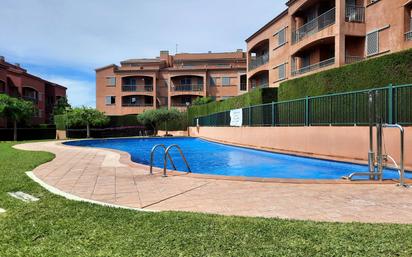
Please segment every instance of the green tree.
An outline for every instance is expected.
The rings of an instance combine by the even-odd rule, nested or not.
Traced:
[[[36,109],[32,102],[8,96],[4,94],[0,94],[0,117],[2,117],[12,121],[13,123],[13,138],[15,142],[17,139],[17,126],[18,122],[26,121],[33,117]]]
[[[137,116],[137,119],[142,123],[153,128],[155,134],[157,134],[159,125],[162,123],[166,123],[166,134],[168,134],[167,123],[168,122],[172,120],[178,119],[181,115],[181,113],[176,109],[166,110],[168,109],[156,109],[154,110],[148,110],[141,114]]]
[[[56,102],[53,108],[53,116],[56,115],[62,115],[66,113],[68,109],[71,109],[71,105],[68,102],[68,101],[67,97],[62,97]]]
[[[198,97],[191,103],[194,105],[201,105],[206,104],[214,101],[213,100],[211,97]]]
[[[85,126],[87,130],[87,138],[90,138],[90,127],[93,126],[102,126],[108,123],[109,119],[104,113],[92,108],[82,106],[84,107],[76,108],[75,108],[71,110],[67,113],[67,125],[70,126]]]

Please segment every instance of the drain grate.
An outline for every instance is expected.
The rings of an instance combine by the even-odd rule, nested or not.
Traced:
[[[34,202],[39,200],[40,199],[29,194],[19,191],[17,192],[9,192],[8,194],[13,197],[22,201],[27,202]]]

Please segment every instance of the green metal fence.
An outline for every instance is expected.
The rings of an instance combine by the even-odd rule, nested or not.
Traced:
[[[340,126],[367,125],[369,121],[368,112],[368,94],[372,89],[363,90],[312,97],[308,97],[289,101],[277,102],[272,103],[247,107],[242,109],[243,119],[243,126]],[[395,86],[391,85],[385,87],[373,89],[377,92],[374,103],[376,112],[383,118],[383,122],[391,124],[397,123],[403,125],[412,125],[412,84]],[[226,111],[205,116],[198,117],[199,126],[230,126],[230,111]],[[198,124],[195,118],[194,124]]]

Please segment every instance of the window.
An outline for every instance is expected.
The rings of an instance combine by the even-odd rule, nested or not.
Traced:
[[[106,80],[106,85],[109,86],[116,86],[116,78],[114,77],[107,77]]]
[[[280,46],[286,43],[286,28],[282,29],[282,30],[278,32],[278,46]]]
[[[367,43],[366,42],[367,47],[366,51],[368,56],[376,54],[380,53],[379,52],[379,31],[373,31],[375,32],[368,33],[366,37]]]
[[[106,96],[105,101],[106,105],[115,105],[115,101],[116,97],[114,96]]]
[[[231,86],[231,78],[229,77],[222,77],[222,86]]]
[[[181,85],[191,85],[192,83],[192,79],[190,78],[184,78],[182,79],[181,80]]]
[[[283,64],[279,66],[278,69],[278,79],[280,80],[284,80],[286,77],[286,64]]]

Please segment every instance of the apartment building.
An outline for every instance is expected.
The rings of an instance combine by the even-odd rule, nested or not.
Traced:
[[[52,116],[53,107],[60,97],[66,97],[66,87],[56,84],[33,75],[29,73],[18,64],[12,64],[7,62],[3,56],[0,56],[0,93],[9,95],[15,97],[22,98],[29,101],[32,101],[38,109],[38,112],[32,120],[31,124],[33,125],[50,123]],[[0,127],[8,126],[6,120],[0,120]]]
[[[217,100],[236,96],[247,91],[246,72],[246,54],[240,49],[235,52],[219,53],[181,53],[171,56],[168,51],[161,51],[159,57],[148,59],[133,59],[122,61],[119,66],[114,64],[96,69],[96,103],[97,109],[104,112],[108,115],[120,115],[139,114],[147,110],[157,108],[171,108],[186,109],[195,98],[209,96]]]
[[[288,8],[247,39],[248,89],[259,87],[277,87],[283,81],[296,78],[324,70],[342,66],[377,56],[407,49],[412,47],[412,0],[291,0],[286,3]]]

